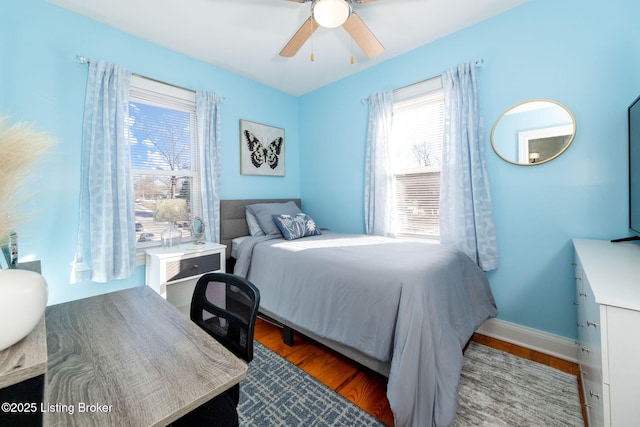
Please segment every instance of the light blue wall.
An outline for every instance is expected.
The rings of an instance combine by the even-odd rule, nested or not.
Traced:
[[[466,61],[485,59],[485,64],[480,72],[482,104],[485,119],[487,156],[501,256],[499,269],[489,274],[501,319],[570,338],[575,337],[575,311],[573,307],[572,237],[612,238],[627,235],[626,108],[640,92],[640,4],[635,0],[613,0],[604,5],[591,0],[533,0],[521,7],[301,97],[293,97],[209,65],[184,57],[38,0],[11,0],[0,3],[0,111],[18,119],[37,123],[39,129],[48,130],[61,141],[31,176],[37,190],[28,206],[33,214],[28,224],[19,228],[22,255],[41,259],[51,290],[50,304],[144,283],[143,267],[131,280],[106,284],[67,284],[76,240],[80,140],[87,66],[75,63],[76,54],[119,63],[134,72],[185,87],[214,91],[226,98],[222,111],[223,165],[222,198],[267,197],[303,197],[305,208],[320,224],[338,231],[363,231],[363,179],[367,108],[360,100],[376,91],[390,90],[440,74],[444,69]],[[503,162],[491,150],[489,136],[493,121],[509,107],[526,99],[550,98],[566,105],[576,117],[578,129],[574,144],[557,160],[535,167],[520,167]],[[245,177],[240,175],[238,122],[241,118],[286,128],[286,178]]]
[[[43,273],[48,280],[50,291],[49,304],[144,284],[144,267],[139,267],[132,279],[102,284],[86,283],[70,285],[69,280],[77,233],[80,151],[84,96],[88,65],[76,63],[76,55],[118,63],[135,73],[196,90],[213,91],[226,98],[221,113],[223,167],[221,189],[223,198],[270,197],[299,197],[300,185],[298,130],[298,99],[294,97],[215,67],[162,48],[39,0],[11,0],[0,2],[0,114],[10,115],[11,119],[35,123],[38,130],[47,131],[60,141],[37,167],[26,190],[34,195],[24,210],[30,213],[29,221],[18,228],[21,260],[42,259]],[[240,118],[286,128],[286,177],[252,177],[240,175],[239,122]]]
[[[398,88],[439,74],[446,69],[462,62],[484,59],[485,65],[480,69],[482,107],[485,116],[487,161],[491,183],[500,253],[500,268],[488,274],[498,307],[500,319],[566,337],[575,338],[574,284],[571,237],[608,238],[630,235],[627,225],[627,129],[626,108],[640,93],[640,3],[635,0],[614,0],[604,4],[594,1],[572,0],[532,0],[523,6],[301,97],[300,114],[303,168],[302,175],[302,197],[308,210],[320,224],[338,231],[363,232],[363,178],[367,117],[367,107],[360,100],[374,92]],[[519,167],[503,161],[492,152],[489,136],[494,121],[508,108],[525,100],[541,98],[555,100],[569,107],[577,119],[577,135],[573,144],[563,155],[549,163],[534,167]]]

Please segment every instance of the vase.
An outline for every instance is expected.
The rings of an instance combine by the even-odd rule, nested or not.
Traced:
[[[182,235],[182,231],[176,227],[174,223],[170,222],[168,227],[161,233],[161,240],[163,248],[173,248],[179,246],[181,243]]]
[[[14,269],[0,270],[0,351],[13,345],[28,335],[39,322],[45,311],[48,295],[48,288],[47,283],[43,276],[33,271]]]

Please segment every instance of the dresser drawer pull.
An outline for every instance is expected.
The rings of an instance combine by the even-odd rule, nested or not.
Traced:
[[[582,280],[582,277],[578,276],[576,276],[575,279],[578,280]]]
[[[598,324],[595,322],[593,322],[587,321],[586,324],[587,322],[587,326],[594,326],[592,327],[597,328]]]
[[[587,293],[581,292],[578,294],[582,297],[587,297],[588,295]]]
[[[585,347],[583,347],[582,346],[581,351],[584,352],[590,353],[590,349]]]
[[[594,396],[597,400],[598,399],[600,398],[599,394],[595,393],[591,390],[590,391],[590,395],[593,399]]]
[[[581,323],[577,323],[577,326],[581,328],[584,328],[585,325]]]
[[[168,261],[164,267],[166,272],[167,282],[175,281],[197,276],[208,272],[220,270],[222,266],[221,260],[223,260],[221,253],[214,253],[176,260]]]

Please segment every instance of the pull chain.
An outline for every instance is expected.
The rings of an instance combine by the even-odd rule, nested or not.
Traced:
[[[350,63],[353,64],[355,63],[355,60],[353,52],[353,38],[350,38],[350,48],[351,52]]]
[[[311,29],[312,32],[310,36],[311,40],[311,53],[310,58],[311,62],[313,62],[315,61],[314,48],[314,38],[315,40],[313,29]]]

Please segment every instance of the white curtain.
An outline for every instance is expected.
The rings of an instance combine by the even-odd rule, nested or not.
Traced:
[[[365,166],[365,234],[393,236],[393,186],[390,157],[390,142],[393,107],[393,96],[392,92],[373,93],[369,98],[369,112]]]
[[[208,241],[219,242],[220,228],[220,192],[221,160],[220,135],[220,106],[222,99],[213,93],[197,91],[196,96],[196,110],[198,126],[198,136],[201,148],[200,157],[202,212],[202,219],[206,225],[205,236]]]
[[[442,77],[445,100],[445,131],[443,147],[443,160],[441,177],[440,210],[440,243],[452,246],[464,252],[485,271],[494,270],[498,265],[498,253],[490,189],[485,160],[485,132],[483,120],[480,112],[478,79],[476,62],[470,62],[447,70]]]
[[[119,66],[101,61],[90,61],[86,93],[81,156],[81,178],[78,240],[71,279],[72,283],[89,280],[103,282],[131,277],[135,269],[135,257],[136,253],[134,200],[127,127],[129,89],[131,73]]]

